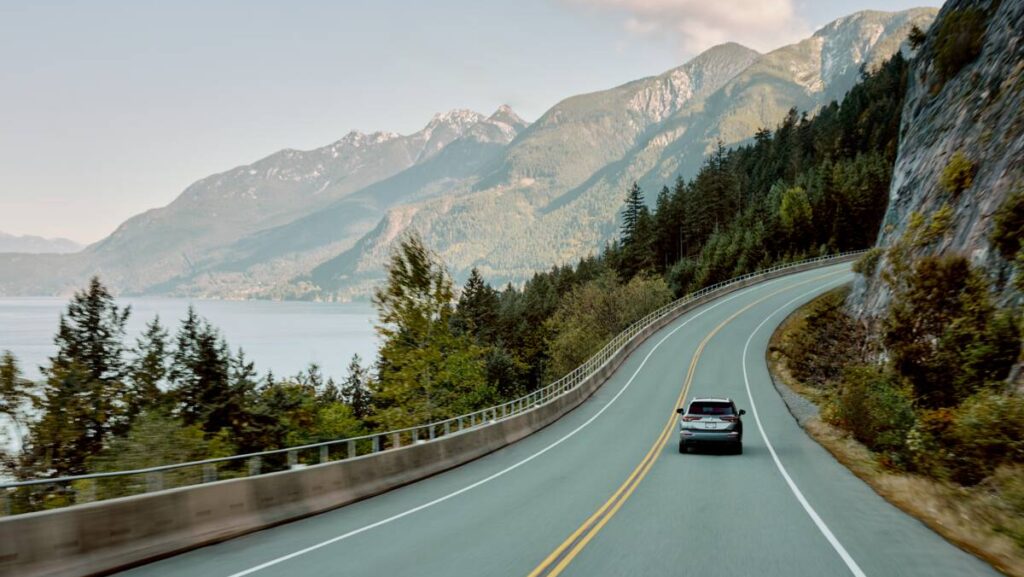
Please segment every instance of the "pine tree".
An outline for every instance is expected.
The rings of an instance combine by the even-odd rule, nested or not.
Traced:
[[[168,334],[161,324],[158,315],[145,326],[142,336],[137,339],[130,374],[129,413],[133,419],[144,409],[161,403],[163,398],[162,384],[168,373]]]
[[[75,293],[60,320],[55,342],[58,351],[43,370],[46,379],[36,400],[35,409],[41,416],[30,428],[28,466],[61,475],[85,473],[85,459],[97,453],[111,436],[125,433],[130,423],[128,388],[125,382],[128,369],[123,358],[125,325],[130,314],[130,307],[120,308],[98,278],[94,277],[86,290]]]
[[[340,389],[332,377],[329,376],[322,390],[318,392],[317,399],[318,403],[322,406],[343,402],[343,401]]]
[[[497,323],[499,302],[498,293],[491,286],[486,283],[477,268],[473,268],[460,297],[452,321],[453,330],[458,334],[465,334],[474,338],[479,344],[490,344],[494,342]]]
[[[259,381],[254,362],[248,360],[242,348],[238,348],[236,355],[230,359],[230,375],[231,387],[235,390],[237,395],[247,400],[255,395],[259,387]],[[268,372],[268,379],[273,379],[272,373]]]
[[[634,182],[627,195],[623,212],[623,222],[621,234],[621,253],[618,269],[622,277],[627,280],[643,270],[652,266],[651,249],[654,232],[654,223],[645,201],[643,193],[638,184]]]
[[[238,389],[232,381],[231,374],[232,359],[226,344],[217,331],[195,313],[194,309],[190,307],[187,316],[182,322],[176,338],[176,345],[169,373],[173,387],[172,391],[178,414],[186,425],[199,424],[207,434],[214,434],[225,428],[242,429],[245,424],[245,391]]]
[[[625,200],[625,204],[622,215],[622,224],[620,230],[621,241],[623,246],[627,246],[632,243],[637,234],[637,229],[642,213],[646,208],[643,192],[638,183],[634,182],[628,192]]]
[[[371,395],[369,385],[370,378],[369,373],[363,365],[359,355],[355,354],[351,359],[346,376],[340,388],[340,400],[350,406],[355,417],[359,419],[364,419],[369,415],[371,408]]]
[[[6,417],[13,425],[12,430],[19,435],[24,424],[25,412],[34,397],[31,391],[31,383],[27,380],[22,378],[20,368],[14,355],[9,351],[4,351],[0,358],[0,414]]]

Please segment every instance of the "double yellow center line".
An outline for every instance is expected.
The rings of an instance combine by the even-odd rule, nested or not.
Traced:
[[[653,466],[672,434],[677,419],[675,409],[683,404],[691,387],[697,365],[708,342],[729,323],[745,312],[757,305],[781,293],[815,281],[845,273],[845,270],[818,276],[777,290],[747,305],[724,320],[705,336],[698,346],[690,363],[683,386],[671,414],[657,439],[645,456],[624,482],[603,505],[540,563],[534,570],[529,573],[527,577],[553,577],[559,575],[614,516],[634,491]]]

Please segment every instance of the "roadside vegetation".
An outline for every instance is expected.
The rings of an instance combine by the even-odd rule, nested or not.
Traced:
[[[1024,576],[1024,392],[1021,387],[1022,347],[1022,317],[1020,307],[993,302],[991,281],[962,254],[928,255],[947,232],[950,210],[943,208],[927,219],[914,215],[904,236],[885,252],[882,276],[892,297],[886,316],[874,327],[864,327],[845,311],[845,291],[834,291],[814,301],[792,316],[777,332],[770,353],[777,376],[820,406],[820,419],[807,428],[842,461],[892,501],[930,524],[934,529],[1010,573]],[[1022,202],[1020,194],[1011,197],[999,210],[992,242],[1009,258],[1020,253],[1019,216]],[[857,267],[859,272],[876,270],[880,254],[869,252]],[[1014,277],[1024,275],[1018,264]]]
[[[597,255],[539,273],[520,286],[493,287],[476,271],[458,288],[440,258],[413,233],[401,239],[387,264],[388,280],[374,292],[382,345],[375,360],[354,358],[341,382],[323,374],[315,364],[295,376],[258,375],[242,350],[233,350],[218,330],[191,310],[178,327],[166,327],[155,317],[137,342],[128,342],[124,326],[129,315],[97,278],[71,299],[55,334],[56,353],[43,368],[42,383],[24,381],[14,356],[0,358],[0,413],[20,422],[28,432],[18,454],[0,456],[5,472],[17,478],[51,477],[127,469],[319,442],[441,420],[526,394],[569,372],[631,323],[687,292],[771,265],[829,253],[868,247],[874,240],[885,208],[908,66],[899,54],[863,79],[841,102],[826,106],[813,118],[793,110],[775,130],[760,130],[750,143],[731,150],[718,146],[692,181],[679,179],[659,192],[652,211],[638,185],[627,190],[620,237]],[[129,489],[107,482],[59,491],[21,489],[11,501],[14,513],[60,506],[79,500],[122,493]],[[169,475],[164,486],[193,481],[194,472]],[[241,470],[221,469],[219,478],[246,473]]]

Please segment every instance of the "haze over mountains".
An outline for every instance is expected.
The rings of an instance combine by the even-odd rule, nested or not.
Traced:
[[[0,253],[10,252],[27,253],[72,253],[81,250],[83,246],[76,242],[65,238],[47,238],[30,235],[12,235],[0,231]]]
[[[566,98],[529,125],[505,105],[489,116],[461,109],[437,115],[420,131],[406,136],[389,133],[351,133],[333,144],[311,151],[282,150],[262,160],[199,180],[167,206],[132,217],[107,238],[74,255],[0,254],[0,294],[63,294],[81,286],[89,275],[98,274],[117,291],[231,298],[349,298],[364,295],[382,276],[382,266],[392,241],[408,229],[417,229],[460,278],[475,265],[493,282],[519,281],[536,271],[592,253],[614,236],[624,191],[634,179],[646,189],[649,198],[678,175],[691,178],[718,139],[729,146],[750,139],[758,128],[778,125],[790,108],[811,111],[843,95],[857,80],[861,65],[873,66],[899,50],[913,24],[925,29],[935,16],[935,9],[917,9],[898,13],[860,12],[828,24],[809,38],[763,55],[735,43],[713,47],[680,67],[604,91]]]

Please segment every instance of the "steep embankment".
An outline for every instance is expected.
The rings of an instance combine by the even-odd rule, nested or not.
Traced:
[[[1006,302],[1018,297],[1009,281],[1011,265],[992,248],[989,237],[994,225],[993,214],[1012,192],[1024,186],[1024,3],[1007,1],[950,0],[943,8],[933,30],[929,32],[912,67],[901,127],[901,141],[893,176],[889,205],[877,245],[886,250],[904,234],[914,212],[929,217],[948,204],[953,210],[948,232],[935,244],[919,249],[917,255],[963,253],[986,271]],[[858,317],[879,319],[887,310],[890,295],[880,277],[885,265],[884,259],[869,275],[859,279],[849,301]],[[953,178],[958,173],[970,178]]]

